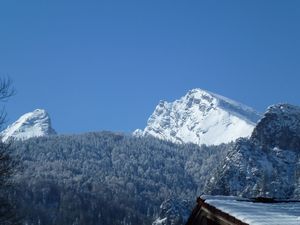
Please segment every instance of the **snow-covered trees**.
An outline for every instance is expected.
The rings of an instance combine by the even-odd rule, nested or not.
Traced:
[[[221,160],[223,148],[199,146],[195,145],[179,145],[149,137],[138,138],[107,132],[68,136],[59,136],[35,138],[22,142],[15,142],[14,147],[22,162],[24,169],[21,176],[15,175],[21,189],[17,193],[21,206],[25,210],[22,216],[28,224],[38,224],[39,220],[43,225],[51,224],[150,224],[158,216],[160,204],[165,200],[173,197],[191,200],[193,205],[198,190],[203,187],[208,168],[215,166],[210,162]]]

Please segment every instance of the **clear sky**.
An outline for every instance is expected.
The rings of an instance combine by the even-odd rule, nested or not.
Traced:
[[[89,131],[109,130],[130,132],[137,128],[143,128],[160,99],[172,101],[182,96],[190,89],[199,87],[220,94],[246,104],[262,112],[268,105],[280,102],[288,102],[300,106],[300,0],[294,0],[236,0],[220,1],[144,0],[80,0],[0,0],[0,76],[11,76],[18,93],[6,104],[9,122],[13,121],[23,114],[38,108],[45,108],[51,116],[54,128],[60,133],[77,133]]]

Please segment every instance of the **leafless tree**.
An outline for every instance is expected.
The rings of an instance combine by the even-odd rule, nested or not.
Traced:
[[[12,185],[11,179],[10,179],[13,174],[16,165],[16,161],[11,157],[11,144],[2,142],[0,135],[0,224],[7,225],[18,224],[15,214],[15,206],[10,201],[7,195],[7,191]],[[12,86],[12,81],[8,78],[0,78],[0,102],[2,103],[6,102],[9,98],[15,94],[15,90]],[[3,127],[5,123],[6,115],[5,107],[2,105],[0,112],[0,128],[4,128]]]

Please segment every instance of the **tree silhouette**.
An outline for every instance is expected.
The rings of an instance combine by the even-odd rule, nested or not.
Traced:
[[[0,137],[0,224],[7,225],[18,224],[15,213],[15,206],[11,203],[10,199],[7,194],[7,190],[12,187],[11,177],[14,172],[16,164],[16,161],[12,158],[10,154],[11,150],[11,144],[2,142]],[[6,102],[9,98],[15,94],[15,90],[13,89],[11,80],[8,78],[0,78],[0,100],[2,103]],[[2,129],[5,122],[6,116],[6,112],[4,106],[0,110],[0,126]]]

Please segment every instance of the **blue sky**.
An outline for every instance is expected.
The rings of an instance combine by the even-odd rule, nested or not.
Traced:
[[[268,105],[280,102],[288,102],[300,106],[300,1],[253,0],[249,1],[232,0],[226,1],[189,1],[167,0],[135,1],[51,0],[30,0],[26,1],[2,0],[0,4],[0,76],[11,76],[18,93],[6,105],[9,123],[24,113],[39,108],[44,108],[50,113],[54,128],[60,133],[75,133],[104,130],[121,131],[129,132],[145,126],[148,118],[160,99],[171,101],[183,96],[190,88],[202,88],[220,94],[251,106],[262,112]]]

